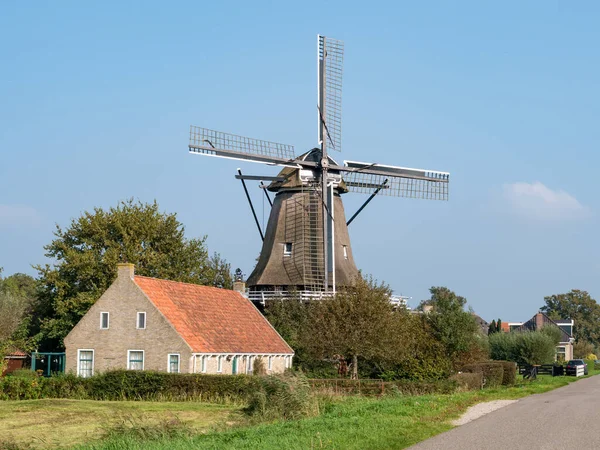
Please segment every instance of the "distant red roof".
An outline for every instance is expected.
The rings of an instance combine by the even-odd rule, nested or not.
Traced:
[[[145,277],[135,275],[134,281],[171,324],[192,349],[195,353],[278,353],[290,354],[294,352],[250,301],[236,291]]]
[[[6,358],[24,358],[28,356],[29,355],[21,350],[17,349],[5,355]]]

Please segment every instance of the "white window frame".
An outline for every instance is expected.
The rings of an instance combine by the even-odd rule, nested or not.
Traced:
[[[223,367],[223,357],[224,356],[220,355],[217,358],[217,373],[222,373]]]
[[[208,355],[202,355],[201,358],[201,373],[206,373],[207,369],[207,367]]]
[[[139,350],[133,349],[129,350],[128,348],[127,355],[127,370],[138,370],[136,369],[131,369],[130,364],[130,353],[133,352],[141,352],[142,354],[142,369],[140,370],[144,370],[145,368],[145,351],[143,350]]]
[[[286,369],[291,368],[291,357],[288,355],[284,356],[285,360],[284,359],[285,367]]]
[[[252,374],[253,372],[253,367],[254,359],[255,359],[254,355],[247,355],[246,360],[246,374]]]
[[[273,366],[273,357],[271,354],[268,358],[268,370],[271,371]]]
[[[289,242],[285,242],[283,245],[284,247],[283,252],[284,256],[291,256],[293,251],[293,243]],[[289,246],[289,251],[288,248],[288,244]]]
[[[343,249],[343,255],[345,260],[348,260],[348,254],[347,245],[342,245]]]
[[[147,325],[147,315],[145,311],[138,311],[136,317],[136,329],[146,329]],[[139,327],[140,321],[140,315],[142,315],[143,313],[144,319],[144,325],[143,327]]]
[[[81,377],[80,354],[80,352],[84,351],[85,352],[92,352],[92,363],[91,374],[90,376],[94,376],[95,353],[94,349],[78,349],[77,352],[77,375]]]
[[[110,313],[106,311],[102,311],[101,313],[100,311],[100,328],[101,330],[105,330],[110,328]],[[103,315],[106,314],[107,318],[107,326],[105,327],[101,326],[103,325]]]
[[[181,357],[179,353],[170,353],[168,354],[167,363],[167,372],[172,373],[181,373],[180,371]],[[177,372],[171,372],[171,356],[177,356]]]

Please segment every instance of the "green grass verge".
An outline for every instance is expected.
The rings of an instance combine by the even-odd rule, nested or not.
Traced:
[[[502,399],[517,399],[531,394],[542,393],[575,381],[575,377],[556,377],[542,376],[533,382],[519,382],[515,387],[491,389],[446,395],[392,396],[381,398],[347,397],[321,398],[321,415],[296,421],[284,421],[255,425],[240,425],[243,420],[238,406],[190,402],[143,402],[68,400],[56,399],[0,402],[0,449],[76,447],[82,449],[193,449],[197,448],[268,449],[340,448],[357,449],[404,448],[451,428],[450,421],[460,416],[468,407],[480,402]],[[590,376],[598,373],[590,364]]]
[[[452,428],[450,421],[458,417],[470,406],[482,402],[500,399],[516,399],[533,394],[545,392],[568,384],[576,379],[572,377],[557,377],[541,376],[534,382],[520,382],[514,387],[493,389],[445,395],[405,396],[378,398],[345,397],[332,401],[325,401],[320,416],[299,420],[236,428],[226,431],[156,440],[142,440],[126,435],[120,435],[81,448],[97,450],[120,449],[167,449],[171,450],[186,449],[299,449],[314,448],[375,449],[404,448]],[[590,375],[597,373],[591,369]]]
[[[151,426],[169,421],[184,422],[192,433],[199,433],[236,421],[235,413],[239,411],[239,407],[213,404],[203,404],[192,402],[140,402],[45,399],[43,400],[0,401],[0,449],[9,448],[50,448],[67,447],[93,440],[97,440],[105,435],[107,431],[116,427],[147,425]]]

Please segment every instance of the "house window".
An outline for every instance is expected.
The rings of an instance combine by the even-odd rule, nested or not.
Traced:
[[[178,354],[169,354],[168,357],[168,372],[173,373],[179,373],[180,371],[180,355]]]
[[[288,242],[284,243],[284,256],[291,256],[292,254],[292,246],[293,246],[291,242]]]
[[[146,312],[138,312],[137,315],[137,324],[136,328],[139,329],[145,329],[146,327]]]
[[[109,313],[107,312],[101,312],[100,321],[100,329],[108,329],[109,327]]]
[[[217,359],[217,372],[220,373],[222,372],[222,360],[223,356],[218,356]]]
[[[249,356],[251,355],[247,356],[247,361],[246,372],[247,374],[251,374],[253,371],[254,356]]]
[[[144,370],[144,350],[128,350],[128,370]]]
[[[202,356],[201,357],[201,371],[202,373],[206,373],[207,367],[207,360],[208,356],[204,355]]]
[[[78,350],[78,367],[77,371],[78,375],[85,378],[93,376],[94,360],[94,350]]]
[[[285,367],[286,369],[291,367],[291,358],[290,356],[286,356],[284,357]]]
[[[346,259],[347,261],[348,257],[347,246],[345,245],[341,246],[343,247],[343,253],[344,259]]]
[[[234,375],[238,374],[238,368],[239,358],[238,356],[234,356],[232,359],[232,374]]]
[[[272,369],[273,356],[269,356],[268,359],[268,370],[271,371]]]

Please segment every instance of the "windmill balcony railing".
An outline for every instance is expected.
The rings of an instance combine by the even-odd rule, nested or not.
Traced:
[[[335,293],[329,292],[309,291],[305,290],[303,291],[247,291],[246,295],[249,300],[263,303],[268,300],[300,299],[301,301],[318,300],[332,297]]]
[[[264,303],[265,301],[270,300],[300,299],[302,301],[320,300],[333,297],[334,293],[332,292],[309,291],[305,290],[303,291],[247,291],[246,295],[249,300]],[[390,298],[390,303],[396,307],[400,306],[407,307],[407,301],[411,297],[392,295]]]

